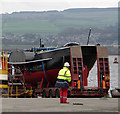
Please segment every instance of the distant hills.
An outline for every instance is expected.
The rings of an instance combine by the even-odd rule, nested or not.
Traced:
[[[100,12],[103,11],[101,12],[106,11],[117,11],[119,9],[117,8],[113,7],[115,8],[73,8],[64,10],[64,11],[71,12]]]
[[[3,34],[10,32],[13,33],[17,34],[32,33],[58,33],[62,31],[64,29],[71,27],[79,29],[82,28],[87,28],[92,27],[103,28],[107,26],[115,25],[117,22],[117,17],[118,15],[117,8],[72,8],[74,9],[69,9],[62,11],[55,11],[57,10],[49,11],[43,11],[39,12],[33,11],[28,11],[14,12],[11,14],[4,14],[2,15],[3,21]]]
[[[35,11],[26,11],[14,12],[11,14],[2,14],[2,22],[3,30],[2,28],[3,36],[3,46],[9,45],[9,47],[11,43],[12,47],[20,45],[39,45],[39,39],[41,38],[45,45],[49,46],[60,45],[64,45],[65,43],[75,41],[80,43],[81,44],[86,44],[87,37],[89,29],[90,28],[92,28],[92,32],[90,40],[90,43],[93,44],[100,43],[104,45],[108,45],[112,44],[116,45],[118,42],[118,31],[117,33],[118,27],[118,8],[74,8],[70,9],[67,9],[63,11],[52,10],[50,11],[39,11],[41,12]]]
[[[55,10],[41,11],[26,11],[14,12],[11,14],[22,13],[49,13],[62,12],[96,12],[94,11],[99,12],[103,11],[101,12],[106,11],[116,11],[119,9],[117,8],[70,8],[72,9],[68,9],[61,11]]]

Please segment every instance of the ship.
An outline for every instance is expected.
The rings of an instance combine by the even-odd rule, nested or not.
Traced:
[[[105,95],[108,95],[108,91],[110,86],[110,84],[109,61],[107,48],[103,46],[100,46],[100,44],[94,45],[88,45],[89,43],[89,39],[91,31],[91,29],[90,29],[88,37],[87,45],[80,45],[79,43],[75,42],[70,42],[60,47],[43,47],[45,46],[41,44],[41,39],[40,42],[40,47],[26,50],[16,50],[10,53],[10,55],[8,59],[9,73],[8,77],[12,82],[13,84],[13,79],[19,79],[19,81],[25,85],[28,89],[32,87],[33,90],[35,95],[42,95],[42,97],[59,97],[60,95],[60,88],[56,88],[55,85],[57,78],[59,70],[63,68],[64,63],[67,62],[70,64],[71,80],[73,80],[69,83],[68,96],[79,96],[77,97],[86,96],[94,96],[101,97]],[[98,87],[88,87],[88,81],[89,73],[95,64],[97,61],[97,71]]]
[[[66,44],[62,47],[47,48],[41,47],[43,48],[37,48],[33,50],[38,50],[41,52],[29,51],[17,50],[12,52],[9,57],[9,61],[8,63],[17,68],[21,69],[22,74],[23,73],[27,87],[31,86],[36,89],[38,81],[39,82],[41,82],[42,79],[46,81],[48,83],[49,81],[49,86],[54,86],[57,79],[58,74],[59,70],[63,68],[63,64],[66,62],[69,62],[71,67],[71,73],[76,76],[76,80],[78,80],[80,74],[82,74],[84,69],[82,68],[86,67],[87,69],[87,76],[92,68],[96,61],[99,57],[106,57],[107,60],[107,57],[106,48],[102,46],[90,46],[84,45],[86,46],[81,46],[77,43],[76,42],[72,43],[68,43]],[[76,67],[76,61],[78,61],[78,65]],[[43,50],[45,51],[40,51]]]

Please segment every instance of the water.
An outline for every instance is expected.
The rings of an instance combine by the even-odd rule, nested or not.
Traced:
[[[113,63],[115,57],[119,58],[118,55],[114,56],[116,55],[112,56],[114,55],[110,56],[109,57],[109,61],[110,75],[110,90],[115,89],[113,88],[118,88],[118,65],[120,64],[117,64]],[[98,87],[97,71],[97,61],[94,66],[91,70],[89,74],[88,81],[88,86],[91,87]]]

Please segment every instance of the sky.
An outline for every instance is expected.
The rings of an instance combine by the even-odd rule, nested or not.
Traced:
[[[119,0],[0,0],[0,13],[9,13],[23,11],[42,11],[55,10],[62,11],[66,9],[73,8],[103,8],[114,7],[118,7],[118,4]]]

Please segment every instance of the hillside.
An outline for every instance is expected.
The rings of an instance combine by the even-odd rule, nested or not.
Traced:
[[[76,9],[71,9],[65,10],[60,12],[56,11],[30,12],[24,11],[18,12],[14,12],[11,14],[3,14],[3,34],[9,32],[17,34],[32,33],[58,33],[62,31],[63,29],[71,27],[79,29],[82,28],[87,28],[91,27],[104,28],[104,27],[113,25],[117,23],[117,8],[74,8]]]
[[[75,8],[71,9],[67,9],[63,11],[55,11],[57,10],[49,11],[43,11],[39,12],[33,11],[28,11],[14,12],[11,14],[2,14],[2,20],[3,30],[2,28],[3,36],[3,47],[14,47],[14,48],[18,47],[18,45],[22,47],[23,45],[26,46],[26,45],[33,46],[39,45],[39,39],[41,38],[44,43],[46,46],[50,46],[59,45],[59,46],[63,45],[68,42],[74,42],[72,41],[78,42],[83,45],[84,43],[86,45],[89,28],[92,28],[92,32],[90,40],[90,43],[93,44],[99,43],[103,45],[116,45],[118,42],[118,34],[117,30],[118,26],[118,9],[116,8]]]

